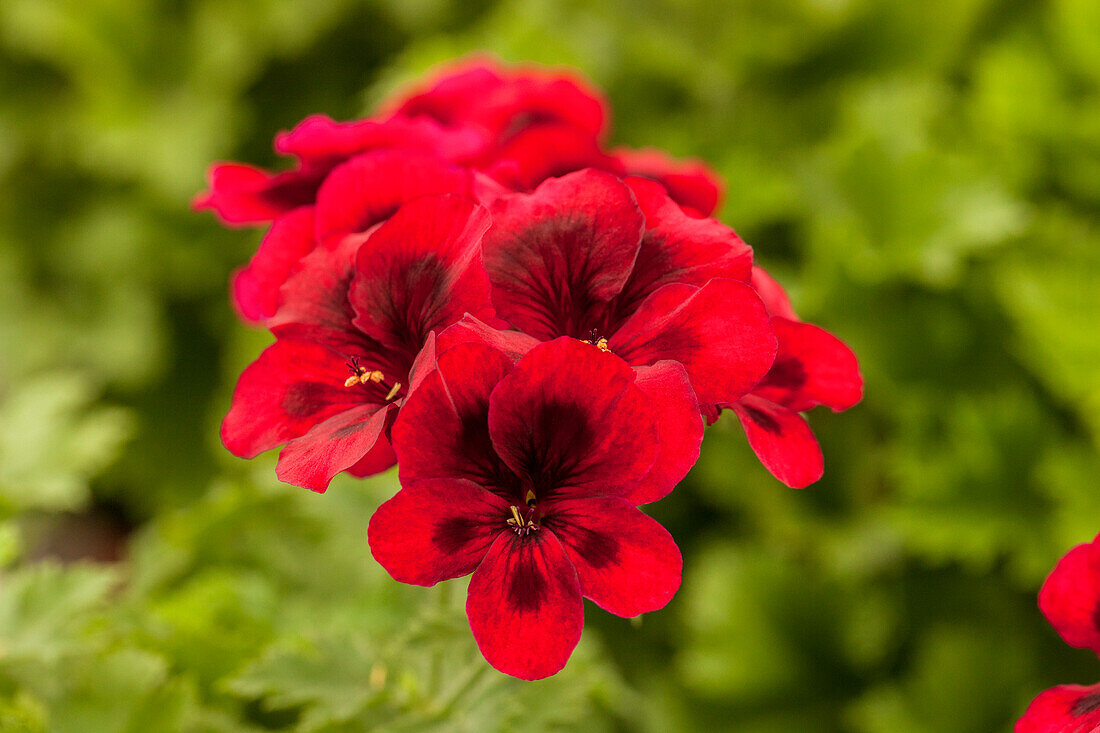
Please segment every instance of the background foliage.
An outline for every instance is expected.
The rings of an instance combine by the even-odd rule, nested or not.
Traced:
[[[585,723],[585,730],[900,733],[1005,731],[1037,692],[1056,683],[1100,680],[1098,660],[1064,646],[1035,609],[1036,588],[1062,552],[1100,531],[1100,92],[1100,5],[1090,0],[777,0],[765,1],[339,0],[4,0],[0,5],[0,526],[0,731],[537,730]],[[710,429],[700,463],[675,494],[652,509],[685,551],[684,588],[664,611],[630,623],[591,607],[582,647],[558,677],[527,685],[492,672],[479,658],[461,611],[462,581],[427,591],[393,583],[369,556],[364,529],[372,510],[397,488],[392,474],[362,483],[341,477],[323,497],[275,482],[272,456],[241,462],[221,449],[216,430],[237,374],[266,340],[236,323],[225,296],[228,273],[252,253],[260,232],[228,232],[186,207],[215,157],[275,165],[270,138],[313,111],[349,119],[434,63],[480,48],[514,60],[573,65],[605,89],[615,109],[615,141],[709,159],[729,182],[722,215],[790,288],[801,314],[845,338],[862,358],[868,397],[852,412],[811,416],[828,458],[825,479],[802,492],[781,487],[754,459],[734,422]]]

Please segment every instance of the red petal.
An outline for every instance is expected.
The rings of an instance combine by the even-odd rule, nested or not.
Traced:
[[[773,278],[760,266],[754,265],[752,271],[752,277],[751,284],[763,301],[770,315],[784,318],[795,321],[799,320],[792,306],[787,294],[780,284]]]
[[[705,217],[712,215],[722,197],[723,187],[719,176],[700,160],[676,160],[663,151],[651,148],[636,150],[620,148],[612,151],[612,155],[620,161],[628,175],[646,177],[661,184],[673,201]]]
[[[627,495],[652,467],[658,451],[658,428],[655,413],[642,391],[634,384],[634,373],[622,360],[587,343],[566,337],[534,347],[498,385],[491,395],[488,419],[490,435],[497,454],[516,474],[527,479],[541,501],[556,496]]]
[[[636,504],[651,503],[667,495],[688,472],[699,458],[704,426],[697,400],[685,369],[678,362],[662,361],[647,367],[635,367],[636,385],[641,389],[658,418],[659,436],[659,450],[653,466],[647,475],[634,488],[627,498]]]
[[[371,119],[337,122],[324,115],[313,115],[300,122],[292,131],[279,133],[275,139],[275,150],[284,155],[292,155],[307,161],[322,161],[341,160],[362,152],[382,148],[414,149],[429,152],[449,161],[466,159],[478,153],[486,143],[484,135],[470,128],[444,128],[433,120],[398,117],[383,120]]]
[[[249,264],[234,274],[232,286],[235,304],[242,315],[250,321],[259,322],[275,313],[278,302],[279,290],[296,264],[315,247],[313,207],[301,207],[276,219]]]
[[[471,176],[465,169],[450,165],[430,154],[405,150],[386,149],[362,154],[334,168],[317,193],[317,240],[327,243],[335,235],[363,231],[393,215],[402,204],[425,195],[448,193],[471,195]]]
[[[335,415],[300,437],[290,441],[280,454],[276,472],[280,480],[323,493],[334,476],[338,473],[355,465],[371,451],[379,440],[385,440],[383,433],[391,410],[396,409],[395,405],[364,404]]]
[[[345,388],[344,382],[349,373],[342,355],[318,344],[298,341],[279,340],[264,351],[241,375],[233,395],[231,409],[222,423],[221,432],[223,443],[235,455],[248,458],[304,434],[314,426],[365,401],[361,390]]]
[[[775,317],[771,321],[778,341],[778,351],[774,363],[766,376],[753,390],[755,394],[796,411],[804,411],[823,403],[838,412],[852,407],[862,399],[863,382],[855,355],[844,343],[828,332],[812,324]]]
[[[1055,687],[1041,693],[1029,706],[1023,717],[1018,720],[1013,733],[1094,733],[1100,729],[1100,683],[1089,687],[1074,685],[1064,685]]]
[[[1044,583],[1039,594],[1039,607],[1048,620],[1067,643],[1075,648],[1088,648],[1100,655],[1100,543],[1094,542],[1076,546],[1061,558]]]
[[[582,593],[607,611],[628,618],[665,607],[680,586],[682,567],[681,553],[672,537],[661,525],[621,498],[599,498],[554,502],[543,522],[560,540],[576,569]]]
[[[503,78],[495,61],[485,57],[475,57],[444,66],[429,73],[429,82],[415,90],[407,91],[382,104],[382,109],[410,117],[425,116],[447,124],[470,120],[472,109],[503,83]]]
[[[483,343],[505,353],[515,362],[541,342],[538,340],[519,331],[509,330],[499,330],[491,327],[467,313],[462,319],[442,332],[438,340],[438,349],[441,353],[461,343]]]
[[[764,465],[777,479],[792,488],[802,488],[819,479],[823,472],[823,457],[820,447],[809,426],[800,414],[751,394],[729,406],[735,411],[744,429],[750,446]]]
[[[368,540],[373,557],[397,580],[406,583],[429,586],[443,580],[464,576],[477,569],[497,536],[504,532],[512,533],[505,521],[509,514],[507,502],[472,482],[461,480],[429,480],[409,484],[381,506],[371,518],[368,527]]]
[[[596,138],[589,133],[574,126],[558,124],[540,124],[522,129],[492,154],[493,162],[485,168],[490,175],[505,184],[523,190],[530,190],[548,178],[561,176],[587,168],[593,168],[617,174],[623,172],[617,161],[602,151]]]
[[[470,580],[466,608],[467,614],[474,637],[484,657],[497,670],[525,680],[540,679],[554,674],[562,669],[579,640],[583,626],[583,606],[580,587],[574,567],[556,537],[547,529],[522,538],[511,532],[501,533]]]
[[[493,286],[493,300],[499,315],[524,332],[544,340],[563,335],[584,336],[601,322],[603,305],[620,292],[630,274],[639,249],[644,220],[629,189],[613,175],[587,170],[544,182],[531,195],[519,194],[502,198],[493,207],[494,224],[484,237],[484,258]]]
[[[666,284],[679,283],[701,286],[713,278],[724,278],[748,282],[751,276],[752,264],[752,251],[733,230],[714,220],[688,217],[668,196],[659,184],[637,178],[630,178],[625,181],[633,191],[646,220],[646,229],[636,263],[629,281],[616,301],[617,311],[625,316],[633,312],[647,296]]]
[[[578,77],[555,71],[549,72],[533,68],[521,69],[504,83],[497,85],[487,97],[481,109],[477,110],[477,120],[504,140],[535,125],[552,124],[573,127],[595,141],[606,129],[608,105],[601,99],[599,94]]]
[[[356,314],[354,326],[392,351],[408,354],[410,363],[432,330],[441,330],[455,323],[467,312],[484,319],[495,320],[489,293],[489,282],[480,258],[480,239],[491,222],[488,212],[470,200],[456,196],[421,197],[405,205],[388,221],[376,230],[359,252],[349,297]]]
[[[423,479],[469,479],[485,487],[496,487],[506,478],[514,478],[497,456],[490,441],[488,423],[489,395],[499,382],[513,367],[512,359],[484,344],[469,343],[456,346],[439,356],[437,369],[426,376],[417,388],[405,401],[392,431],[393,444],[399,459],[399,476],[403,484]]]
[[[685,366],[700,403],[704,405],[731,402],[748,392],[769,371],[776,353],[776,340],[763,303],[749,286],[733,280],[713,279],[701,288],[678,284],[666,285],[648,297],[637,311],[609,339],[611,350],[635,366],[647,365],[663,359],[678,361]]]
[[[262,223],[271,220],[297,207],[313,203],[316,191],[328,170],[302,169],[275,174],[250,166],[232,163],[214,165],[209,172],[209,191],[196,196],[191,205],[197,210],[212,209],[224,223],[233,225]]]
[[[364,457],[347,469],[347,473],[358,478],[362,478],[383,472],[396,465],[397,461],[395,453],[390,443],[385,437],[381,437]]]

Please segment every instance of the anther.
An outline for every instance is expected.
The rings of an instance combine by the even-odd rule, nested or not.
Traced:
[[[608,341],[606,338],[601,337],[595,342],[595,346],[601,351],[606,352],[610,352]]]
[[[536,503],[536,496],[533,490],[528,490],[526,494],[525,501],[528,507],[534,507]]]
[[[402,386],[401,382],[396,382],[387,394],[385,398],[387,402],[395,398],[399,392]],[[379,371],[378,374],[382,374]]]

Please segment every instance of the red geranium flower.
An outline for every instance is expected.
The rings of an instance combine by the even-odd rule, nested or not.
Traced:
[[[297,158],[296,166],[292,170],[274,173],[239,163],[217,163],[209,171],[209,190],[196,196],[191,205],[198,210],[212,209],[225,224],[242,225],[265,223],[300,206],[313,204],[320,186],[334,168],[356,154],[378,149],[394,149],[427,152],[447,162],[466,161],[480,154],[485,145],[484,132],[467,127],[444,127],[430,119],[411,119],[400,117],[384,120],[363,120],[337,123],[324,115],[315,115],[306,119],[291,131],[278,134],[275,140],[275,152]]]
[[[364,231],[390,217],[402,204],[424,195],[450,193],[473,197],[474,185],[471,173],[466,169],[446,163],[429,153],[386,148],[356,156],[333,168],[316,192],[316,206],[302,206],[276,219],[251,261],[232,276],[232,289],[235,305],[242,316],[249,321],[260,322],[274,314],[278,304],[279,290],[301,259],[319,245],[326,245],[331,249],[345,234]]]
[[[752,251],[728,228],[715,221],[688,217],[658,184],[642,179],[621,180],[605,172],[586,170],[543,182],[534,193],[503,196],[492,207],[493,225],[484,238],[484,259],[493,288],[492,298],[499,316],[520,330],[543,341],[565,335],[596,342],[636,367],[669,359],[684,364],[701,405],[731,402],[745,394],[767,373],[775,354],[775,340],[764,305],[749,285]]]
[[[460,343],[439,356],[438,365],[406,403],[392,431],[403,489],[379,508],[369,523],[368,538],[374,556],[396,580],[424,586],[472,573],[466,608],[473,634],[484,656],[496,669],[527,680],[545,677],[561,670],[578,641],[583,624],[582,595],[619,616],[632,616],[662,608],[679,588],[682,560],[673,539],[661,526],[636,508],[640,484],[653,469],[660,441],[655,403],[663,399],[658,391],[645,392],[631,368],[593,345],[565,338],[536,346],[518,361],[485,343]],[[666,494],[681,474],[653,493]]]
[[[452,324],[468,312],[495,323],[489,299],[489,285],[480,257],[480,238],[489,225],[488,211],[466,198],[448,195],[421,197],[403,206],[392,218],[371,233],[344,236],[334,248],[321,247],[305,257],[282,289],[283,302],[269,324],[278,339],[240,376],[231,409],[222,426],[222,440],[230,451],[247,458],[286,442],[276,470],[282,480],[323,492],[334,475],[348,468],[358,476],[383,470],[395,462],[385,432],[416,379],[415,360],[432,333]]]
[[[778,351],[774,362],[767,374],[752,390],[738,401],[721,405],[737,414],[751,447],[764,465],[775,477],[790,487],[801,488],[819,479],[823,471],[823,457],[818,443],[807,422],[799,413],[819,405],[826,405],[839,412],[857,404],[862,398],[862,380],[855,355],[844,343],[825,330],[797,319],[784,291],[762,268],[754,267],[752,282],[772,315],[771,322],[778,341]]]
[[[1087,648],[1100,655],[1100,535],[1091,542],[1076,546],[1061,558],[1045,581],[1039,593],[1038,604],[1043,614],[1068,645],[1078,648]],[[1045,691],[1033,701],[1015,727],[1016,733],[1089,733],[1100,729],[1100,683],[1090,687],[1063,685]]]

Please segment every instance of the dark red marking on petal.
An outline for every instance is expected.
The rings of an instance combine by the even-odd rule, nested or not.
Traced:
[[[741,408],[749,419],[763,430],[773,434],[779,434],[781,431],[781,426],[779,422],[762,409],[748,405],[743,405]]]
[[[333,392],[333,385],[314,382],[297,382],[291,384],[286,390],[280,405],[287,414],[294,418],[303,418],[311,416],[324,409],[331,403],[326,398]]]
[[[1070,710],[1070,714],[1075,717],[1082,716],[1100,709],[1100,692],[1096,692],[1080,697],[1073,705]]]

